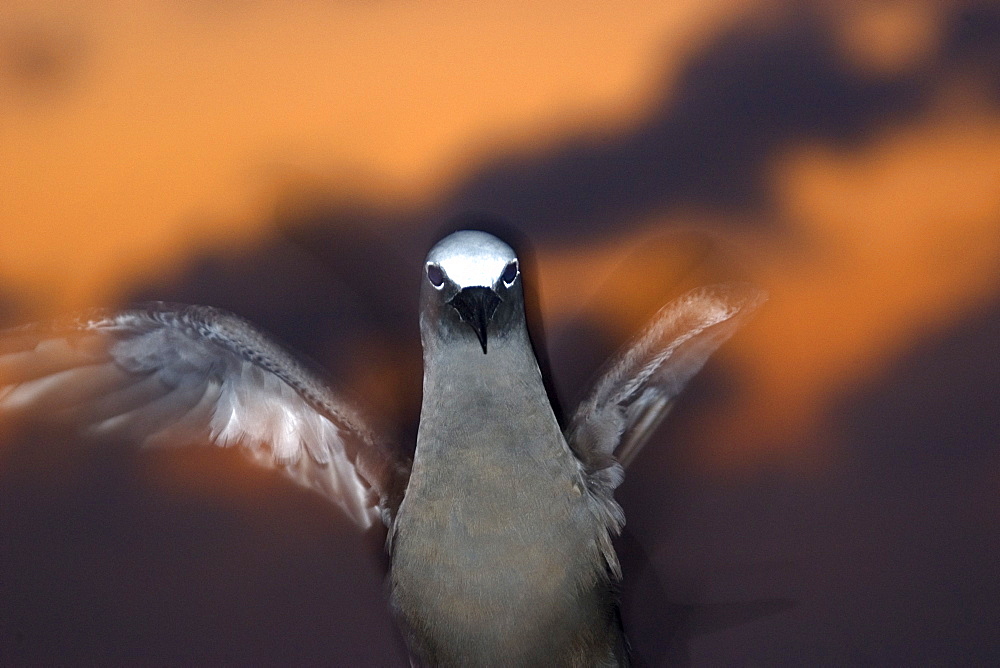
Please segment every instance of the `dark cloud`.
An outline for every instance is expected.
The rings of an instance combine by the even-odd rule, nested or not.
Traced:
[[[927,100],[929,78],[913,76],[891,78],[863,77],[842,60],[829,27],[809,10],[789,13],[785,20],[759,28],[743,27],[721,37],[692,59],[678,80],[637,126],[624,134],[570,138],[538,155],[508,157],[482,167],[454,190],[449,208],[478,207],[530,224],[539,234],[564,235],[567,229],[580,233],[611,233],[645,216],[678,206],[726,212],[762,210],[769,204],[767,165],[777,152],[803,139],[818,139],[851,144],[871,137],[889,123],[912,118]]]
[[[34,97],[60,92],[73,82],[84,68],[87,55],[87,41],[82,30],[47,25],[7,25],[0,29],[0,81],[6,80],[13,90]]]
[[[943,53],[947,63],[961,69],[970,69],[980,76],[983,84],[994,97],[995,102],[1000,104],[1000,7],[994,2],[975,2],[954,13],[946,28]]]
[[[403,665],[405,654],[384,605],[379,538],[358,536],[355,529],[324,501],[285,484],[280,477],[246,465],[236,453],[210,448],[138,454],[113,442],[83,452],[73,440],[44,426],[29,430],[4,452],[0,484],[0,665],[111,663],[173,665],[205,664],[316,665],[335,657],[346,665]]]
[[[632,468],[619,496],[629,519],[631,541],[642,543],[639,551],[625,543],[625,566],[638,572],[626,590],[626,619],[633,619],[633,641],[643,651],[690,658],[695,665],[818,663],[865,665],[949,663],[990,664],[1000,656],[994,625],[1000,593],[994,561],[1000,542],[995,519],[1000,511],[1000,399],[993,388],[1000,373],[1000,300],[995,299],[980,312],[916,346],[879,379],[832,408],[828,418],[838,450],[834,464],[821,470],[799,473],[764,467],[722,479],[702,475],[691,464],[699,446],[678,436],[697,432],[697,421],[711,418],[722,398],[716,393],[732,383],[714,367],[691,387],[662,436],[661,448],[647,449]],[[742,622],[725,626],[732,617]]]

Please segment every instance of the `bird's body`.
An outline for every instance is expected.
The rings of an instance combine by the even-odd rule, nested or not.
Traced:
[[[734,285],[693,291],[663,309],[642,336],[612,363],[562,431],[553,412],[527,332],[520,267],[512,248],[484,232],[459,231],[437,243],[424,263],[420,313],[424,361],[423,399],[413,464],[373,434],[358,415],[314,374],[244,320],[209,307],[158,304],[117,314],[102,314],[63,325],[21,328],[0,335],[0,413],[32,411],[45,417],[74,420],[84,433],[111,434],[150,444],[190,441],[244,446],[256,462],[282,469],[291,479],[333,501],[364,530],[380,518],[388,530],[391,602],[415,660],[424,665],[627,666],[628,656],[614,592],[621,572],[610,540],[625,520],[612,495],[623,476],[622,466],[643,446],[679,391],[762,298],[758,291]]]
[[[449,357],[448,373],[440,374],[434,361],[428,361],[421,420],[413,469],[405,497],[392,530],[392,601],[418,654],[434,665],[489,665],[506,656],[516,665],[582,665],[584,657],[606,655],[609,666],[623,662],[621,632],[616,613],[611,576],[600,538],[609,531],[600,512],[601,503],[587,488],[582,467],[567,445],[548,402],[536,361],[525,356],[526,341],[496,343],[484,356],[475,340],[468,342],[468,353]],[[512,376],[507,369],[524,369],[531,372]]]

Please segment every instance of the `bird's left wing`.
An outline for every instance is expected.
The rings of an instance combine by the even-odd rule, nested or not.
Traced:
[[[29,326],[0,333],[0,413],[29,413],[42,419],[67,420],[92,435],[119,435],[146,445],[179,444],[210,441],[220,446],[241,445],[258,464],[278,468],[298,484],[316,491],[335,503],[363,529],[380,516],[388,523],[400,497],[409,466],[376,438],[355,411],[301,363],[243,319],[212,307],[156,304],[118,313],[98,313],[66,323]]]
[[[639,339],[620,353],[602,375],[589,395],[577,409],[566,431],[567,441],[598,484],[605,488],[614,488],[620,482],[622,469],[632,460],[670,409],[674,399],[718,347],[731,336],[740,323],[765,300],[764,293],[748,285],[717,285],[691,291],[661,309]]]

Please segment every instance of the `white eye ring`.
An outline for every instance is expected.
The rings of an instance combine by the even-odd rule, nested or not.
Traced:
[[[519,266],[517,260],[513,260],[507,264],[500,278],[506,287],[511,287],[519,274]]]
[[[426,267],[426,272],[429,281],[434,288],[440,290],[443,288],[445,281],[445,276],[443,270],[437,265],[429,262]]]

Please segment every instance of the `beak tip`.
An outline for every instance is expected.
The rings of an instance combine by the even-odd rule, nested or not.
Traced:
[[[480,344],[484,355],[488,353],[487,336],[488,325],[502,300],[491,288],[472,287],[463,289],[448,302],[458,313],[462,321],[469,325],[475,333]]]

